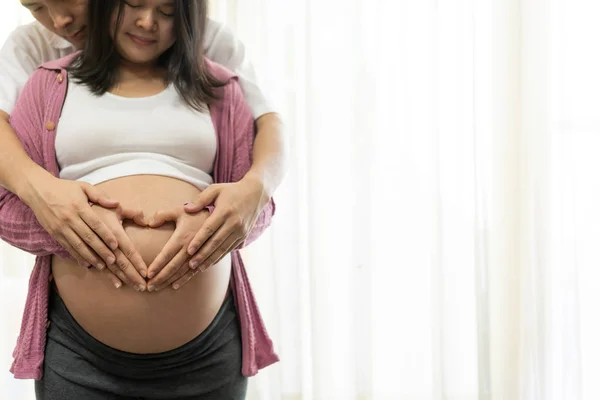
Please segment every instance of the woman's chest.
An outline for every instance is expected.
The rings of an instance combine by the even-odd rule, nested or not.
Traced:
[[[85,88],[72,84],[68,91],[57,127],[55,146],[57,159],[62,167],[125,153],[144,153],[155,154],[173,158],[186,164],[204,170],[210,170],[214,161],[217,145],[217,136],[209,111],[199,112],[191,109],[184,104],[174,90],[170,88],[156,95],[143,98],[123,98],[109,93],[102,96],[94,96]]]

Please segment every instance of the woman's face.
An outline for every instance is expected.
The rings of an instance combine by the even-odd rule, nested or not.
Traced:
[[[144,64],[153,63],[175,43],[174,21],[174,0],[124,0],[124,6],[121,26],[117,29],[116,25],[118,13],[118,9],[114,11],[111,35],[115,43],[117,50],[123,59],[136,64]]]

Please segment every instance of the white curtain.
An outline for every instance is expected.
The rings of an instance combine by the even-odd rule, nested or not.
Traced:
[[[211,5],[214,18],[227,22],[243,40],[259,74],[285,118],[293,149],[291,171],[277,194],[278,212],[271,230],[245,253],[257,296],[282,361],[251,380],[249,399],[271,400],[390,399],[413,400],[591,400],[600,398],[596,377],[600,371],[600,325],[595,310],[600,301],[595,251],[600,235],[600,182],[597,178],[600,120],[593,111],[600,109],[600,58],[594,46],[600,32],[595,22],[600,6],[586,0],[244,0],[217,0]],[[33,399],[30,383],[14,381],[7,373],[23,303],[31,259],[3,245],[0,249],[0,394],[9,399]],[[0,5],[0,40],[20,22],[18,5]]]

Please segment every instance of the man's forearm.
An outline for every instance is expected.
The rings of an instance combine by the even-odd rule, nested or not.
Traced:
[[[251,168],[245,176],[259,180],[263,186],[264,193],[270,198],[283,180],[286,173],[289,155],[289,143],[283,131],[283,123],[277,114],[273,113],[262,115],[256,122],[257,126],[257,134],[254,142],[253,151],[253,163]]]
[[[9,123],[9,116],[5,112],[0,110],[0,186],[1,186],[23,198],[26,188],[31,185],[31,179],[34,175],[41,176],[48,173],[28,156],[18,138]]]

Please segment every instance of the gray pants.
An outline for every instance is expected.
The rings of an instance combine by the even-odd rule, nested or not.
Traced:
[[[179,348],[164,353],[143,355],[123,352],[107,346],[94,339],[76,322],[55,290],[51,290],[49,302],[49,316],[51,324],[47,334],[43,379],[35,382],[36,399],[41,400],[127,400],[131,399],[158,400],[244,400],[248,381],[241,373],[242,355],[240,330],[237,315],[232,297],[228,297],[209,327],[196,338]]]

